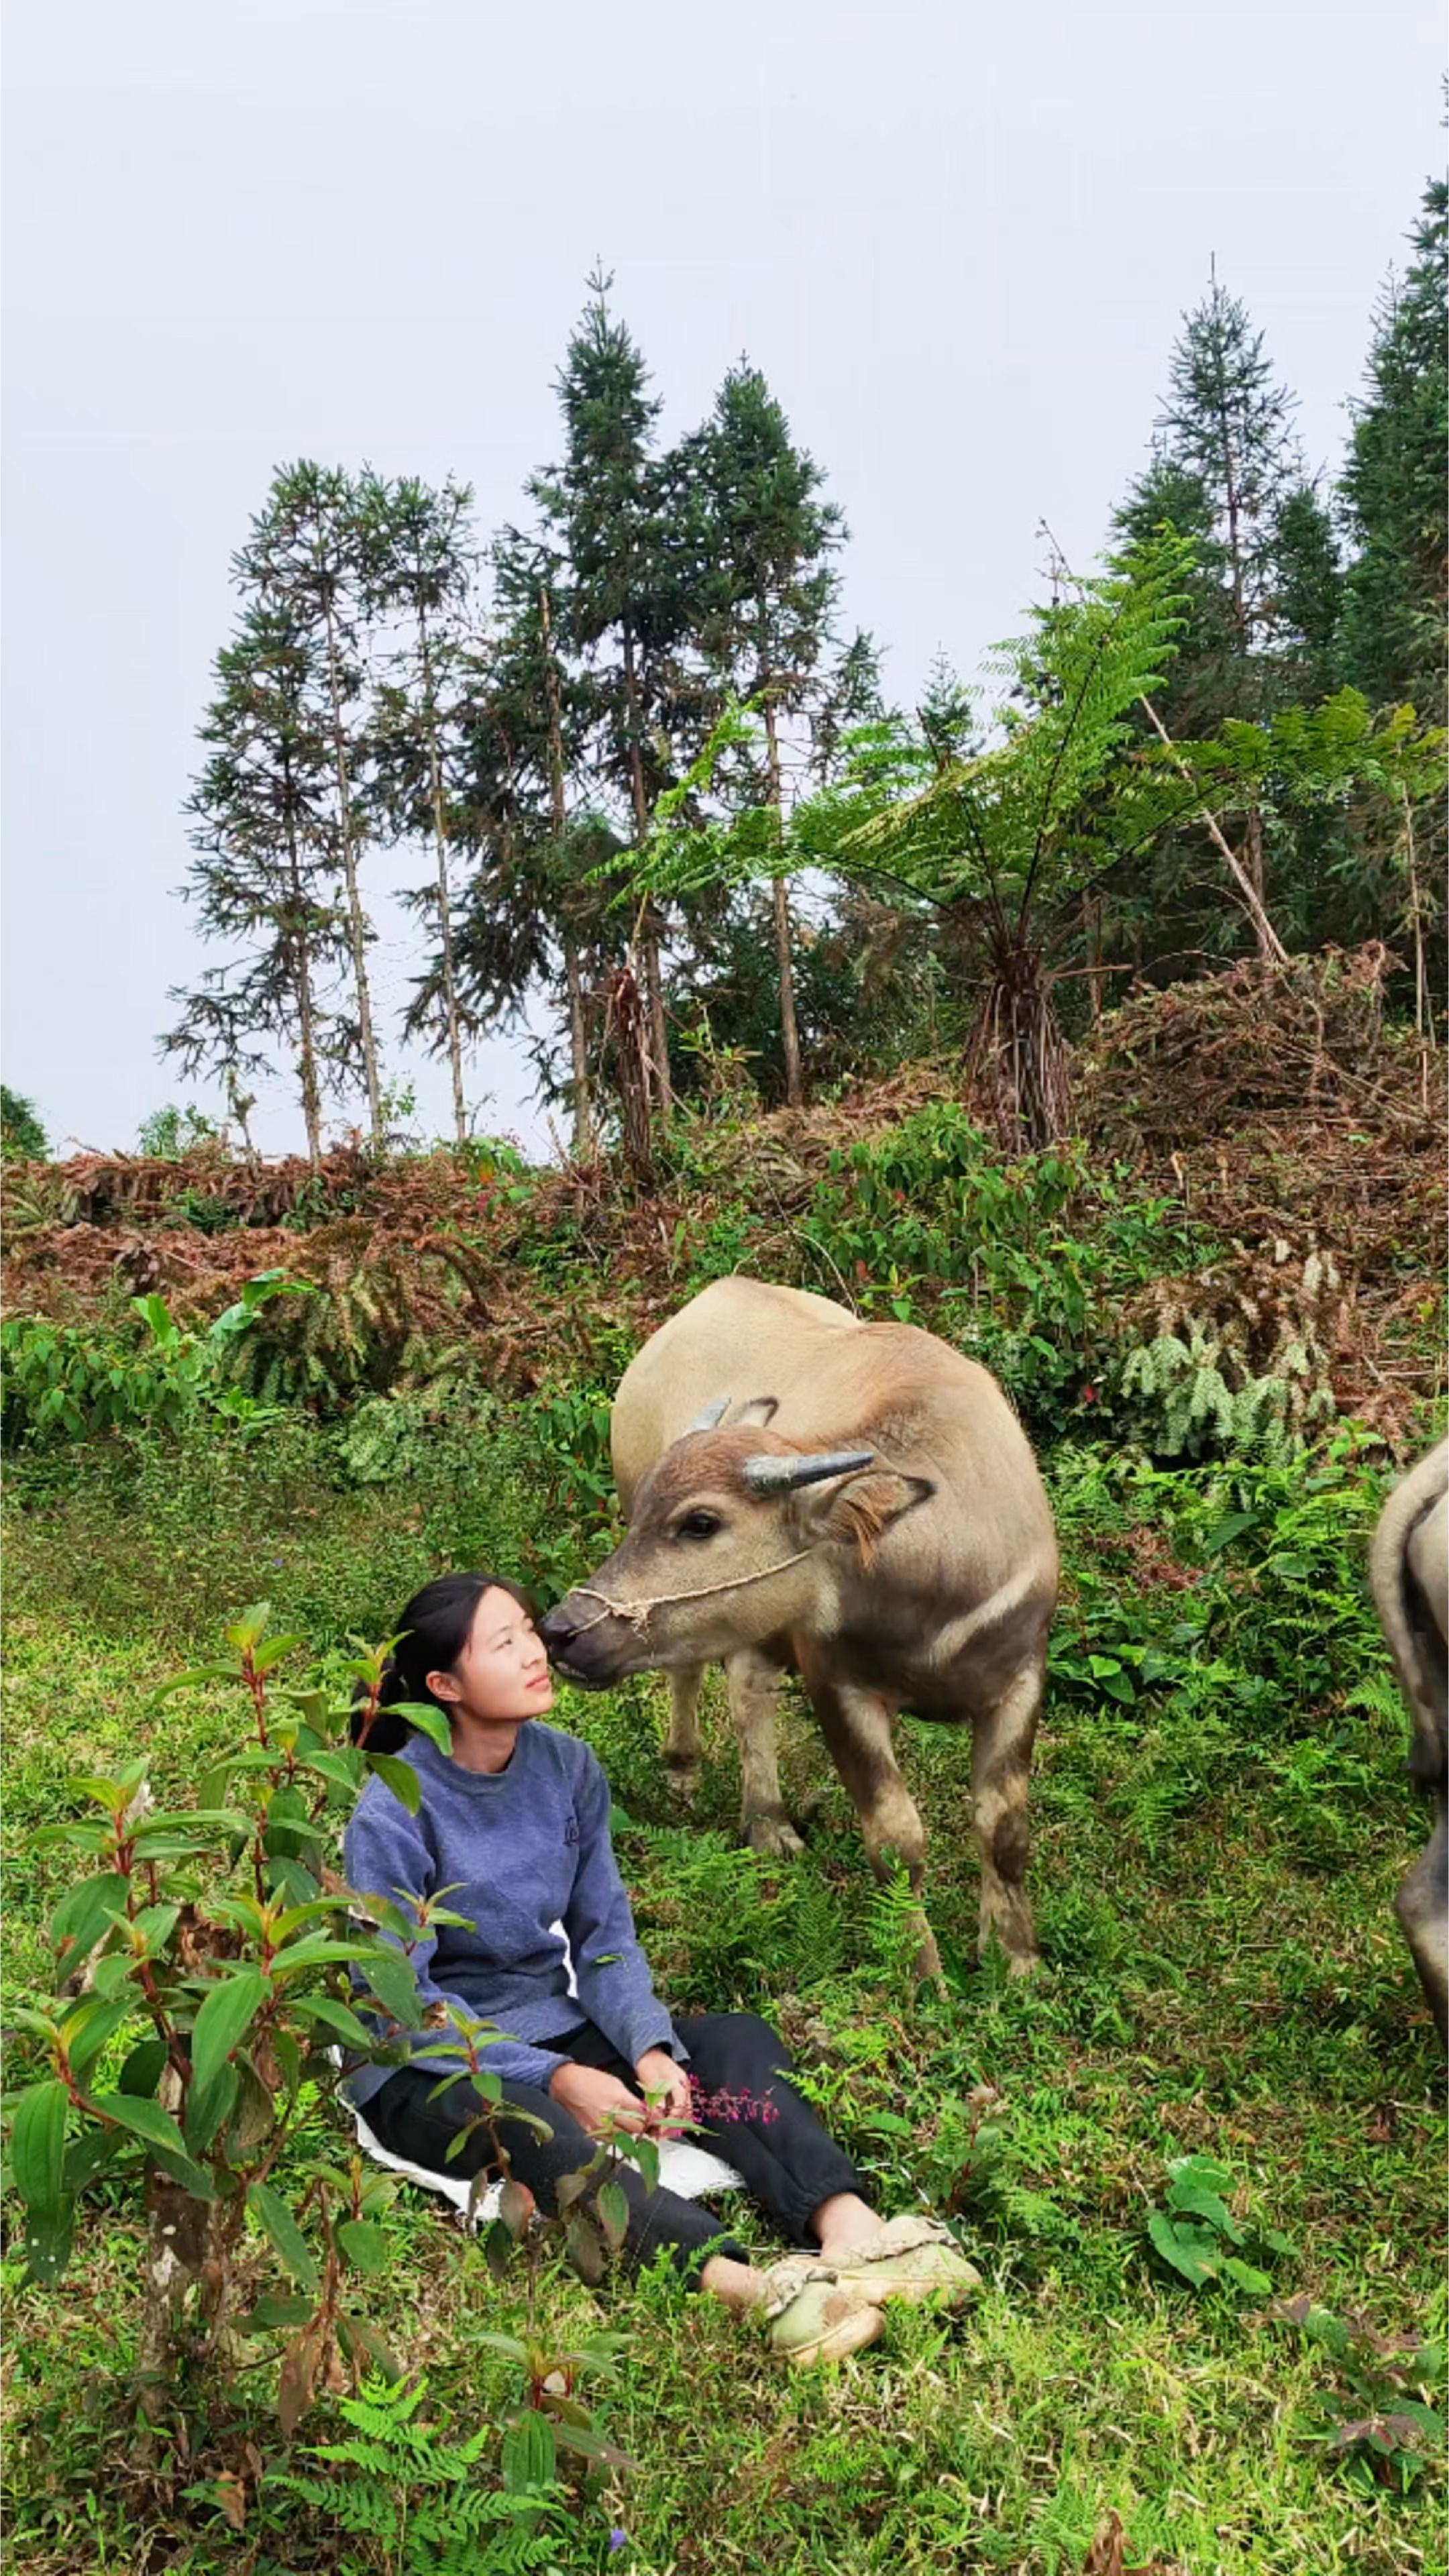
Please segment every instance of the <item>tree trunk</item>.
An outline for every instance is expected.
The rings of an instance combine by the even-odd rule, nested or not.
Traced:
[[[329,685],[332,711],[334,751],[338,786],[343,864],[348,902],[349,938],[352,954],[371,1131],[374,1145],[380,1148],[384,1141],[381,1094],[366,964],[367,925],[361,902],[352,827],[352,813],[342,714],[334,613],[330,595],[326,603]]]
[[[1100,897],[1089,897],[1086,904],[1089,960],[1088,986],[1090,1014],[1094,1030],[1100,1025],[1102,1014],[1101,936],[1102,906]]]
[[[652,1076],[662,1122],[668,1123],[672,1102],[657,918],[652,907],[646,912],[641,943],[645,972]],[[636,830],[636,848],[642,853],[648,833],[648,804],[642,764],[632,630],[624,624],[623,639],[632,798]]]
[[[573,1152],[576,1160],[585,1160],[593,1151],[594,1136],[587,1054],[587,1031],[582,974],[577,946],[567,926],[562,935],[569,1014],[573,1115]],[[545,656],[545,686],[548,710],[550,788],[555,837],[561,848],[566,826],[566,806],[560,694],[552,641],[551,620],[547,586],[539,585],[540,624]]]
[[[782,1042],[787,1100],[791,1107],[803,1106],[803,1084],[795,1003],[789,908],[786,880],[778,875],[773,881],[773,913],[780,1000]],[[783,797],[775,705],[767,690],[765,712],[770,796],[779,835],[783,841]]]
[[[569,1014],[571,1073],[573,1100],[573,1155],[578,1162],[587,1159],[593,1151],[593,1126],[587,1055],[587,1031],[583,980],[578,952],[573,940],[566,933],[563,943]]]
[[[456,1139],[460,1144],[467,1143],[468,1125],[463,1079],[461,1045],[453,962],[450,888],[431,660],[425,610],[418,606],[419,643],[423,669],[431,794],[437,866],[441,961],[447,1043],[450,1066]]]
[[[303,1111],[307,1134],[309,1160],[315,1172],[321,1161],[320,1088],[318,1083],[314,1009],[305,921],[306,906],[294,823],[288,818],[288,855],[297,925],[290,943],[298,1017],[298,1058]],[[284,767],[290,806],[290,766],[284,753]]]
[[[1265,907],[1265,850],[1261,810],[1255,806],[1248,811],[1242,850],[1244,871],[1254,899],[1250,914],[1261,958],[1265,964],[1275,963],[1270,924]]]

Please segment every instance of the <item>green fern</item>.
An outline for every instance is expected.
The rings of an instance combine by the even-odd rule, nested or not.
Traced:
[[[341,2400],[338,2410],[350,2430],[344,2439],[307,2445],[304,2456],[323,2465],[328,2474],[298,2470],[274,2471],[268,2484],[297,2498],[328,2530],[377,2544],[385,2565],[398,2576],[527,2576],[527,2571],[555,2569],[568,2520],[552,2480],[533,2485],[489,2483],[479,2470],[492,2435],[485,2425],[462,2441],[445,2439],[419,2417],[427,2382],[366,2382],[359,2397]]]

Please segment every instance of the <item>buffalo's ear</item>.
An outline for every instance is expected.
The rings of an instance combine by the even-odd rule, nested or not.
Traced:
[[[771,1396],[760,1396],[747,1401],[735,1416],[729,1427],[733,1430],[748,1427],[766,1427],[779,1409],[779,1400]]]
[[[875,1465],[827,1484],[801,1488],[792,1498],[792,1519],[807,1543],[834,1541],[853,1543],[863,1563],[868,1563],[882,1534],[904,1515],[931,1497],[937,1489],[930,1479]]]

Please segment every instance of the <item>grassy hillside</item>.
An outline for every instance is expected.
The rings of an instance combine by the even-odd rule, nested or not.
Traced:
[[[785,2381],[742,2328],[661,2278],[589,2292],[550,2254],[535,2297],[544,2334],[623,2333],[620,2375],[600,2419],[631,2468],[578,2469],[545,2557],[474,2553],[469,2564],[638,2571],[1077,2571],[1113,2509],[1138,2567],[1394,2575],[1442,2564],[1442,2492],[1414,2429],[1372,2429],[1437,2390],[1444,2332],[1442,2063],[1390,1907],[1426,1823],[1402,1776],[1405,1727],[1362,1580],[1366,1539],[1395,1460],[1427,1434],[1435,1376],[1433,1303],[1410,1183],[1434,1201],[1415,1067],[1325,1045],[1313,1117],[1242,1101],[1159,1145],[1169,1013],[1092,1073],[1096,1142],[1004,1167],[928,1073],[811,1117],[693,1130],[648,1202],[615,1192],[607,1173],[559,1178],[444,1158],[314,1182],[226,1166],[31,1172],[8,1250],[20,1309],[53,1318],[81,1406],[98,1407],[99,1354],[149,1368],[147,1412],[77,1439],[46,1430],[33,1337],[12,1353],[5,1841],[12,1996],[45,1975],[44,1923],[68,1876],[34,1831],[77,1806],[67,1781],[147,1749],[158,1794],[184,1805],[232,1721],[215,1688],[152,1697],[257,1595],[305,1639],[289,1669],[390,1629],[411,1588],[447,1563],[486,1562],[563,1585],[608,1539],[605,1396],[638,1331],[709,1275],[739,1265],[922,1317],[998,1367],[1037,1435],[1062,1533],[1066,1583],[1034,1789],[1033,1889],[1045,1966],[1026,1986],[971,1958],[976,1898],[965,1741],[907,1722],[902,1759],[926,1818],[946,1991],[912,2000],[900,1894],[876,1890],[802,1705],[786,1702],[783,1777],[809,1843],[800,1863],[760,1861],[734,1844],[737,1778],[715,1681],[703,1799],[687,1827],[670,1812],[657,1753],[665,1690],[649,1679],[559,1707],[607,1765],[641,1933],[669,2001],[764,2010],[795,2046],[808,2088],[891,2208],[925,2196],[950,2215],[987,2288],[958,2320],[894,2311],[885,2343],[832,2380]],[[125,2185],[104,2179],[87,2199],[75,2265],[55,2293],[28,2286],[13,2242],[6,2254],[9,2548],[25,2570],[409,2570],[408,2545],[342,2539],[335,2515],[288,2490],[269,2367],[179,2385],[160,2454],[142,2466],[126,2410],[142,2225]],[[401,2196],[372,2292],[378,2329],[427,2383],[426,2416],[455,2437],[498,2425],[518,2374],[485,2338],[522,2325],[525,2298],[430,2200]],[[276,1304],[167,1417],[130,1295],[155,1290],[200,1331],[275,1256],[319,1293]],[[1220,2163],[1246,2257],[1270,2287],[1189,2286],[1153,2243],[1177,2158]],[[1216,1359],[1162,1313],[1165,1295],[1218,1332]],[[303,2424],[299,2444],[337,2434],[337,2391]],[[222,1380],[267,1409],[250,1420],[216,1413]],[[1312,1452],[1292,1448],[1307,1389]],[[491,2429],[477,2476],[497,2480]]]

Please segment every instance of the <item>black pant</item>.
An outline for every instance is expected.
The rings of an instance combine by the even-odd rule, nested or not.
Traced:
[[[689,2056],[688,2071],[711,2104],[690,2135],[716,2151],[740,2173],[747,2189],[797,2245],[814,2244],[810,2214],[825,2200],[839,2193],[863,2193],[858,2173],[790,2082],[791,2060],[780,2038],[763,2020],[749,2014],[705,2014],[681,2018],[674,2027]],[[426,2097],[441,2079],[438,2070],[406,2068],[396,2073],[364,2107],[363,2116],[381,2145],[393,2154],[433,2171],[469,2179],[496,2159],[487,2128],[475,2129],[455,2159],[447,2160],[448,2143],[479,2111],[471,2084],[456,2083],[434,2103]],[[552,2215],[559,2179],[588,2165],[597,2145],[572,2115],[541,2088],[507,2084],[498,2125],[513,2173]],[[695,2278],[704,2248],[747,2262],[747,2251],[723,2232],[709,2211],[663,2187],[651,2193],[634,2166],[624,2163],[613,2172],[631,2206],[624,2250],[637,2262],[668,2245],[688,2277]],[[641,2096],[633,2069],[591,2023],[556,2043],[575,2062],[609,2072]],[[547,2139],[505,2116],[509,2102],[548,2123]]]

